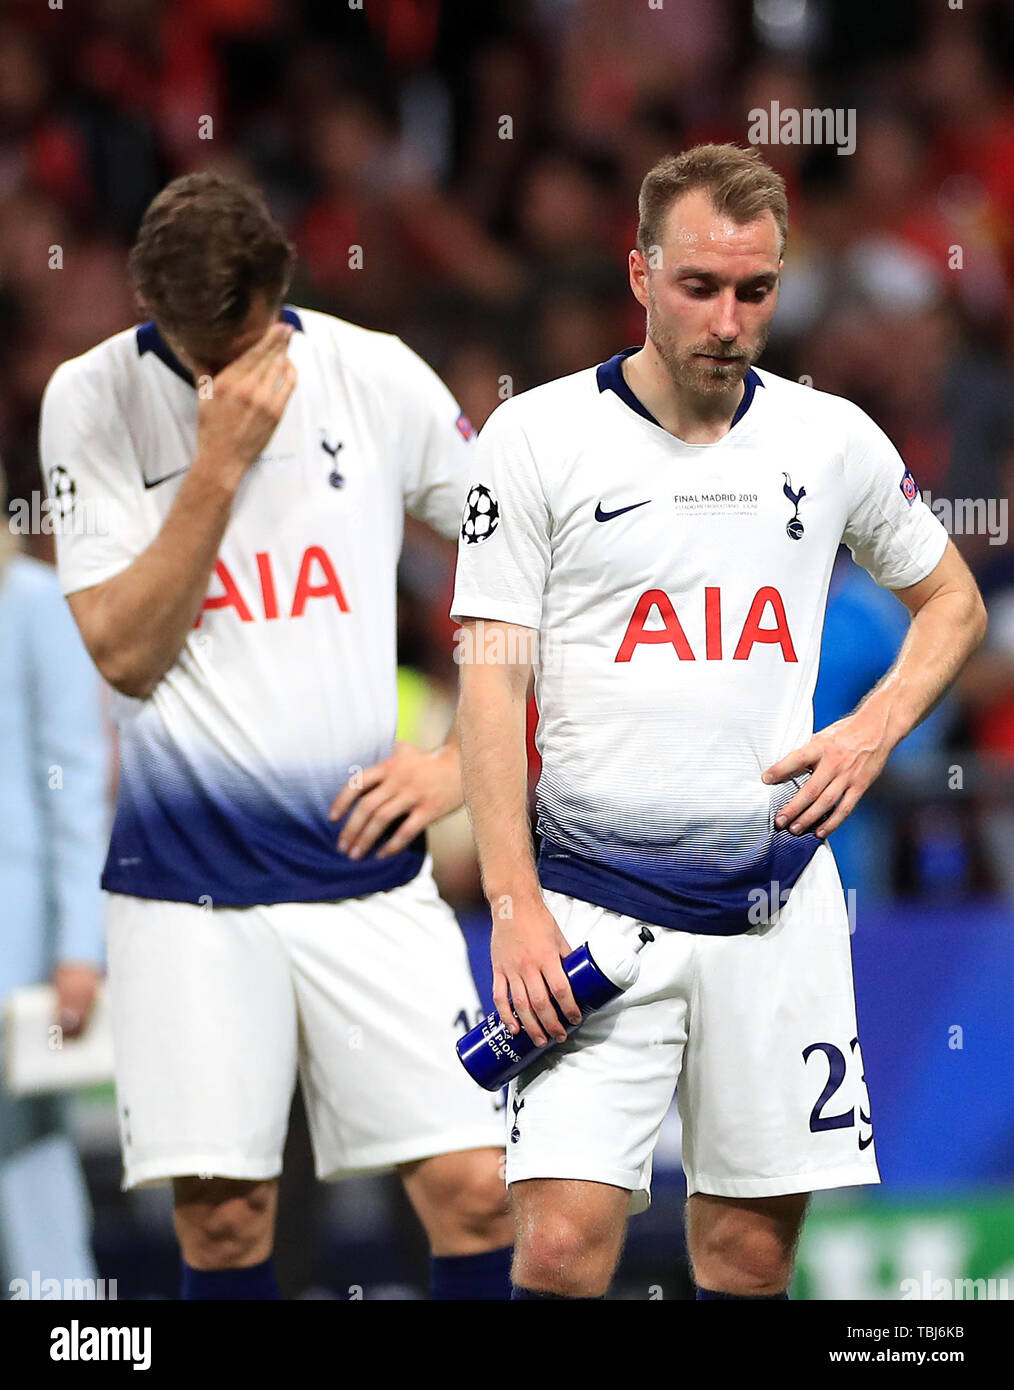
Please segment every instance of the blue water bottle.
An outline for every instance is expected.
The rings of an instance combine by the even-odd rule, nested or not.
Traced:
[[[575,1000],[584,1017],[607,1004],[633,985],[639,974],[639,951],[655,937],[646,926],[641,926],[635,939],[616,929],[615,923],[607,919],[595,929],[589,940],[561,961]],[[554,1045],[552,1040],[538,1047],[523,1029],[513,1037],[498,1012],[494,1011],[457,1041],[456,1048],[459,1058],[471,1077],[488,1091],[497,1091]],[[569,1036],[580,1024],[567,1020],[557,1006],[557,1013]]]

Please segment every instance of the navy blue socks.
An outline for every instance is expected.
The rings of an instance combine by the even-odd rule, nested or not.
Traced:
[[[551,1300],[574,1301],[601,1301],[605,1295],[592,1298],[576,1297],[531,1289],[523,1286],[513,1285],[511,1291],[510,1297],[512,1301],[519,1300]]]
[[[183,1261],[180,1299],[189,1301],[204,1300],[280,1300],[273,1259],[270,1257],[260,1264],[244,1268],[205,1271],[195,1269]]]
[[[724,1300],[747,1301],[787,1301],[789,1297],[787,1292],[772,1295],[744,1296],[710,1290],[698,1287],[696,1296],[697,1300]]]
[[[431,1279],[430,1298],[435,1301],[490,1300],[508,1301],[510,1294],[510,1271],[513,1247],[509,1246],[473,1255],[449,1256],[430,1256]]]

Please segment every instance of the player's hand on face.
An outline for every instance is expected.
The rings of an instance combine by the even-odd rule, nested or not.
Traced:
[[[542,899],[528,904],[498,902],[494,910],[491,943],[494,1004],[512,1035],[518,1035],[521,1025],[538,1047],[550,1040],[560,1042],[568,1036],[551,1000],[556,999],[564,1016],[572,1023],[579,1023],[582,1017],[560,960],[571,953],[571,948]]]
[[[822,840],[841,825],[882,770],[891,749],[881,715],[860,710],[814,735],[810,741],[767,769],[763,776],[765,783],[778,784],[811,769],[811,775],[804,785],[776,816],[775,825],[797,835],[812,831]]]
[[[395,820],[405,818],[375,855],[378,859],[392,856],[408,846],[426,827],[459,808],[463,800],[459,756],[456,748],[446,747],[429,753],[410,743],[398,741],[390,757],[354,776],[333,802],[329,815],[331,822],[339,822],[347,815],[337,843],[339,849],[353,859],[361,859]]]
[[[66,1038],[76,1037],[86,1028],[103,974],[93,965],[85,963],[63,962],[54,970],[53,981],[57,994],[57,1015],[56,1020]]]
[[[210,392],[199,392],[198,415],[198,455],[237,466],[243,473],[266,447],[277,427],[297,381],[296,369],[286,354],[293,329],[291,325],[276,323],[248,350],[213,377]]]

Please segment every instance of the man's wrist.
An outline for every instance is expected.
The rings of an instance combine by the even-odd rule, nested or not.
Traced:
[[[878,743],[886,758],[911,730],[914,721],[907,720],[902,710],[904,704],[897,686],[884,686],[871,694],[857,712],[869,719],[876,732]]]
[[[531,882],[525,882],[519,886],[512,884],[504,884],[495,888],[487,884],[485,888],[486,899],[494,915],[505,920],[519,911],[544,905],[540,885],[537,878],[533,878]]]
[[[455,724],[449,731],[446,736],[444,741],[436,751],[447,754],[460,760],[460,744],[457,727]]]
[[[440,759],[446,763],[448,767],[456,767],[460,773],[461,761],[460,748],[456,740],[449,736],[447,740],[433,751],[432,756]]]
[[[243,460],[233,454],[223,454],[212,450],[198,451],[190,471],[190,477],[195,478],[208,490],[220,496],[221,500],[231,503],[248,467]]]

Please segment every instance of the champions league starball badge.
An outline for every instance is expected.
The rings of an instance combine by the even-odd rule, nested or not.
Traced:
[[[461,535],[466,544],[479,544],[489,539],[497,529],[500,515],[499,505],[491,489],[482,484],[475,484],[470,490],[466,500],[462,522]]]
[[[802,486],[797,493],[792,488],[791,480],[788,474],[783,472],[785,480],[783,491],[788,500],[794,505],[795,511],[794,516],[786,523],[786,533],[793,540],[800,540],[804,533],[804,526],[798,515],[800,502],[806,495],[806,488]]]

